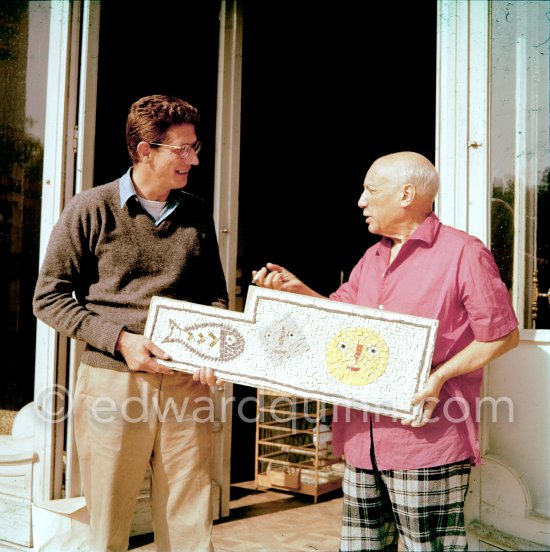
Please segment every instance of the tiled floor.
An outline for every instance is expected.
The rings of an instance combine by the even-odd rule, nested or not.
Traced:
[[[10,435],[12,430],[13,422],[18,411],[0,409],[0,435]]]
[[[230,515],[215,522],[213,533],[213,542],[217,552],[338,552],[342,507],[342,497],[340,489],[320,496],[315,504],[312,496],[274,491],[255,491],[253,481],[233,485],[231,491]],[[152,541],[152,534],[132,538],[130,549],[136,552],[156,552],[156,548]]]

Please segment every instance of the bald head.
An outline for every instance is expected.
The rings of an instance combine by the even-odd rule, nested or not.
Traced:
[[[369,173],[374,174],[386,183],[400,187],[405,184],[410,184],[414,187],[416,194],[416,200],[431,205],[437,194],[439,187],[439,178],[436,170],[432,163],[424,156],[414,152],[405,151],[393,153],[379,158],[370,166]]]

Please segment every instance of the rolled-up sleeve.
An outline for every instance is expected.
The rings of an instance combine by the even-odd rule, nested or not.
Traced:
[[[518,326],[518,321],[510,299],[509,292],[501,278],[498,268],[490,251],[481,241],[476,240],[468,247],[463,249],[458,274],[458,283],[464,305],[469,317],[469,323],[476,340],[481,341],[492,341],[508,334]]]

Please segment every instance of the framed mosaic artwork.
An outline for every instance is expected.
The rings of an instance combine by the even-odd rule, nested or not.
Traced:
[[[286,393],[408,420],[418,419],[420,407],[410,404],[411,396],[422,389],[429,375],[438,324],[436,320],[369,308],[258,287],[250,285],[244,312],[230,311],[188,302],[158,297],[152,298],[144,334],[171,356],[171,361],[159,361],[173,369],[193,373],[203,367],[213,368],[218,378],[230,382]]]

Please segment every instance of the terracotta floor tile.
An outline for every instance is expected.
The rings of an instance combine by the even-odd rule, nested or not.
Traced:
[[[230,515],[215,522],[213,530],[213,542],[217,552],[338,552],[342,507],[342,496],[340,490],[320,495],[315,505],[313,497],[296,493],[288,493],[271,490],[265,491],[255,491],[253,481],[232,485],[231,492]],[[155,552],[151,534],[133,538],[130,549],[139,552]]]

